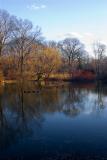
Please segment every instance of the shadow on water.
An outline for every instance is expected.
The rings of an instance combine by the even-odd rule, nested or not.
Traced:
[[[23,158],[27,156],[34,156],[39,159],[44,157],[49,158],[62,157],[62,159],[67,156],[79,159],[81,158],[80,154],[81,155],[90,157],[92,155],[99,156],[103,155],[107,155],[107,146],[106,148],[107,137],[106,139],[107,129],[105,123],[107,119],[107,102],[107,87],[105,86],[93,84],[77,85],[72,84],[58,85],[53,85],[51,84],[47,86],[43,85],[43,87],[39,86],[34,82],[22,82],[15,84],[6,84],[0,87],[0,159],[9,157],[13,158],[15,157],[19,158]],[[99,129],[97,134],[96,130]]]

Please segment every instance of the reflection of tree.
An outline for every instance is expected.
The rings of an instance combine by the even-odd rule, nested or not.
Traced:
[[[3,127],[3,120],[4,122],[3,115],[2,102],[2,96],[0,94],[0,129],[2,125]]]
[[[62,109],[65,114],[70,116],[73,117],[71,116],[76,116],[81,113],[83,112],[88,113],[97,112],[99,110],[100,112],[100,110],[105,108],[104,99],[105,95],[107,95],[107,93],[105,87],[101,84],[96,87],[95,85],[93,90],[93,88],[86,87],[88,86],[82,87],[82,86],[80,87],[79,85],[69,86],[66,95],[65,103],[63,105]],[[91,98],[92,95],[92,100]]]
[[[11,144],[9,143],[13,141],[14,134],[14,131],[9,124],[9,121],[7,119],[3,104],[3,91],[2,94],[0,89],[0,149],[6,148],[4,147],[8,144],[6,143]],[[10,137],[11,135],[11,139]]]
[[[65,104],[63,106],[63,112],[68,115],[73,116],[74,116],[78,115],[81,111],[82,108],[81,107],[79,103],[81,102],[82,97],[82,93],[80,89],[79,88],[75,88],[71,86],[68,86],[68,91],[67,96],[65,102]]]
[[[29,131],[27,127],[27,122],[26,115],[24,107],[24,94],[23,96],[24,93],[23,88],[24,84],[23,81],[19,83],[18,88],[18,98],[19,102],[18,100],[19,110],[18,114],[20,115],[17,115],[17,121],[16,119],[17,125],[17,130],[18,128],[21,135],[22,135],[26,133],[29,133]]]
[[[33,82],[27,83],[29,82],[25,83],[22,82],[17,84],[5,85],[4,90],[5,91],[0,92],[0,150],[4,148],[9,147],[10,145],[15,143],[21,141],[22,138],[28,138],[33,136],[33,134],[35,135],[36,130],[42,129],[43,121],[44,123],[45,113],[47,113],[51,114],[57,112],[62,112],[68,116],[73,117],[78,115],[82,113],[86,110],[87,110],[87,103],[91,103],[89,102],[92,101],[90,108],[92,109],[92,112],[97,110],[95,103],[97,102],[98,105],[100,109],[104,107],[103,98],[107,93],[103,90],[101,86],[96,90],[89,89],[76,86],[67,85],[66,87],[43,87],[39,93],[36,92],[37,88]],[[90,94],[93,95],[93,99],[91,101],[90,97]],[[25,93],[26,89],[30,93]]]
[[[24,84],[19,84],[17,85],[19,86],[15,85],[11,87],[6,87],[5,95],[1,97],[0,95],[0,101],[1,99],[3,103],[0,103],[0,123],[1,121],[0,128],[0,150],[7,147],[16,142],[17,142],[23,138],[28,137],[32,134],[32,126],[30,126],[30,122],[33,118],[35,116],[35,112],[31,110],[30,111],[29,103],[26,107],[25,105],[25,101],[24,94],[23,90]],[[40,127],[41,119],[37,119],[39,118],[35,119],[35,127]],[[10,90],[11,88],[12,90],[12,91]],[[32,112],[32,114],[29,113]],[[36,123],[37,121],[37,125]]]
[[[2,102],[2,98],[3,90],[3,86],[0,86],[0,129],[2,125],[3,127],[4,121],[3,115]]]
[[[96,91],[98,96],[96,103],[96,106],[99,108],[96,108],[100,110],[105,108],[104,103],[104,99],[103,101],[104,95],[104,91],[103,93],[104,86],[102,84],[98,83],[96,87]]]

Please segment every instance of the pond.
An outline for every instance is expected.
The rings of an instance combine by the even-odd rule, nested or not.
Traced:
[[[107,87],[105,86],[93,84],[82,84],[78,85],[74,84],[54,85],[48,85],[41,88],[38,88],[35,82],[30,82],[25,84],[6,84],[0,87],[0,159],[8,159],[6,158],[14,159],[44,159],[79,159],[83,160],[90,159],[107,159]]]

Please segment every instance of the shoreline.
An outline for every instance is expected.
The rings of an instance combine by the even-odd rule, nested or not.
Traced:
[[[38,81],[36,80],[32,80],[24,79],[24,81],[31,82],[29,81],[34,82],[48,82],[46,83],[50,82],[54,82],[52,83],[56,82],[59,83],[63,82],[67,82],[76,84],[80,84],[93,83],[101,82],[103,84],[107,84],[107,82],[105,81],[93,79],[92,80],[80,79],[58,79],[54,78],[56,79],[51,78],[53,79],[49,78],[51,79]],[[0,84],[11,84],[19,82],[19,80],[4,80],[0,82]]]

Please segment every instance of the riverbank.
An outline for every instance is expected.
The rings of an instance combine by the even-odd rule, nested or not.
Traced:
[[[60,84],[61,82],[65,82],[78,83],[93,83],[100,82],[106,84],[107,84],[107,77],[104,76],[103,78],[98,78],[100,79],[96,78],[96,77],[95,73],[91,71],[79,71],[74,73],[73,72],[73,76],[67,73],[59,73],[50,75],[50,77],[49,78],[45,78],[41,79],[38,81],[35,79],[37,78],[30,78],[28,77],[23,79],[24,82],[30,81],[34,81],[39,83],[45,83],[43,84],[50,82],[54,83],[55,82],[59,83]],[[13,79],[6,79],[2,81],[1,80],[1,84],[8,83],[8,84],[15,83],[19,82],[21,79],[11,80]]]

